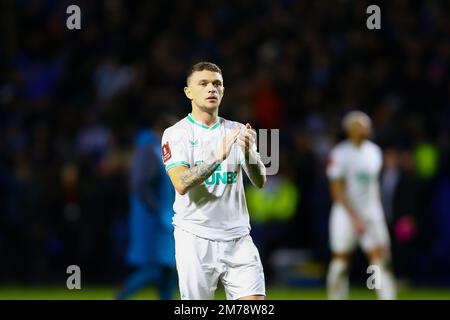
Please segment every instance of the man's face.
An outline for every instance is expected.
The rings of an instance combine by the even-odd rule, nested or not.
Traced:
[[[354,120],[349,126],[347,130],[349,137],[359,140],[365,139],[369,137],[371,132],[371,128],[370,124],[362,119],[357,119],[359,120]]]
[[[204,111],[211,111],[216,110],[219,106],[224,93],[223,80],[222,75],[219,73],[206,70],[194,72],[189,79],[188,84],[184,89],[186,96],[193,102],[195,106]]]

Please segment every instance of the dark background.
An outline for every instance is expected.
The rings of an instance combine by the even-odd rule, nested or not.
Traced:
[[[357,109],[368,112],[374,123],[373,140],[383,148],[386,159],[381,181],[383,199],[391,232],[396,275],[417,285],[450,285],[450,204],[449,147],[450,101],[450,22],[448,1],[392,1],[375,3],[366,1],[262,1],[250,0],[228,1],[128,1],[120,0],[86,1],[3,0],[1,9],[0,80],[0,283],[38,284],[64,281],[66,266],[79,264],[87,281],[113,284],[123,278],[126,267],[123,258],[127,243],[128,171],[134,134],[140,129],[151,125],[160,113],[169,112],[181,120],[192,108],[183,94],[186,70],[194,63],[205,60],[217,63],[222,68],[226,93],[219,111],[222,117],[252,124],[256,128],[280,128],[281,166],[279,175],[293,183],[300,197],[293,216],[288,221],[272,218],[263,223],[282,233],[283,237],[267,235],[262,249],[269,253],[281,247],[308,251],[313,260],[326,265],[329,258],[328,239],[328,220],[330,201],[325,171],[328,152],[341,137],[340,120],[346,112]],[[81,7],[81,30],[68,30],[66,9],[71,3]],[[366,9],[372,3],[381,7],[381,30],[368,30]],[[275,280],[274,271],[265,259],[269,281]],[[362,267],[365,261],[357,255],[356,263]]]

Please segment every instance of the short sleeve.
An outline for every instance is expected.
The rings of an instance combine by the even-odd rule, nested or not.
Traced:
[[[344,177],[344,163],[343,159],[342,154],[338,149],[333,149],[330,154],[327,162],[327,166],[326,170],[327,176],[330,180],[340,179]]]
[[[384,160],[383,157],[383,152],[381,148],[377,146],[376,145],[376,149],[377,163],[377,170],[378,172],[382,169]]]
[[[162,160],[165,166],[166,171],[167,171],[174,167],[182,165],[183,166],[190,167],[187,150],[186,144],[186,140],[181,131],[172,127],[165,130],[163,134],[161,145],[162,149]]]

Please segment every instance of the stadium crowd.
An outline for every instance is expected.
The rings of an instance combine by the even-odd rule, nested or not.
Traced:
[[[171,113],[180,119],[188,113],[189,105],[183,93],[186,69],[195,62],[205,60],[216,62],[223,70],[226,92],[220,112],[224,117],[251,124],[256,128],[280,129],[280,174],[296,186],[300,201],[288,223],[282,225],[284,237],[272,237],[266,245],[273,249],[285,247],[309,249],[320,261],[328,260],[328,221],[330,198],[325,171],[329,149],[342,137],[340,120],[347,111],[359,109],[371,115],[374,126],[373,139],[383,148],[385,155],[381,192],[391,233],[396,274],[418,284],[450,284],[450,177],[449,173],[450,101],[450,4],[444,1],[389,1],[381,6],[381,30],[366,29],[368,1],[258,1],[254,0],[212,1],[126,1],[122,0],[76,1],[81,9],[81,30],[67,30],[66,25],[68,1],[38,0],[6,2],[1,13],[2,29],[0,50],[0,281],[34,283],[58,281],[65,277],[65,268],[72,264],[80,265],[86,277],[93,281],[115,281],[123,275],[123,257],[127,242],[128,172],[134,134],[162,113]],[[263,223],[276,223],[276,217]]]

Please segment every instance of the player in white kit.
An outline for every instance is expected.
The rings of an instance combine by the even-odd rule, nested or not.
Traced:
[[[343,127],[347,134],[348,139],[340,143],[332,149],[327,167],[327,175],[330,181],[330,189],[333,202],[330,218],[330,241],[332,257],[327,276],[327,289],[329,299],[346,299],[348,295],[349,284],[348,273],[351,255],[358,243],[366,255],[370,264],[378,267],[373,275],[380,277],[374,281],[379,299],[396,299],[395,283],[390,265],[391,261],[390,252],[390,241],[379,193],[379,176],[383,161],[382,151],[377,145],[367,139],[371,131],[371,120],[365,113],[358,111],[348,113],[343,121]]]
[[[162,153],[167,172],[176,190],[173,223],[175,227],[175,252],[181,299],[213,299],[219,280],[222,282],[228,299],[243,299],[262,300],[265,296],[265,285],[263,269],[258,252],[249,234],[250,226],[243,184],[242,168],[255,186],[262,188],[266,182],[265,169],[256,148],[256,134],[250,125],[227,120],[218,116],[218,109],[224,93],[222,73],[217,65],[207,62],[200,62],[193,66],[188,74],[185,95],[191,100],[192,112],[174,125],[165,130],[162,140]]]

